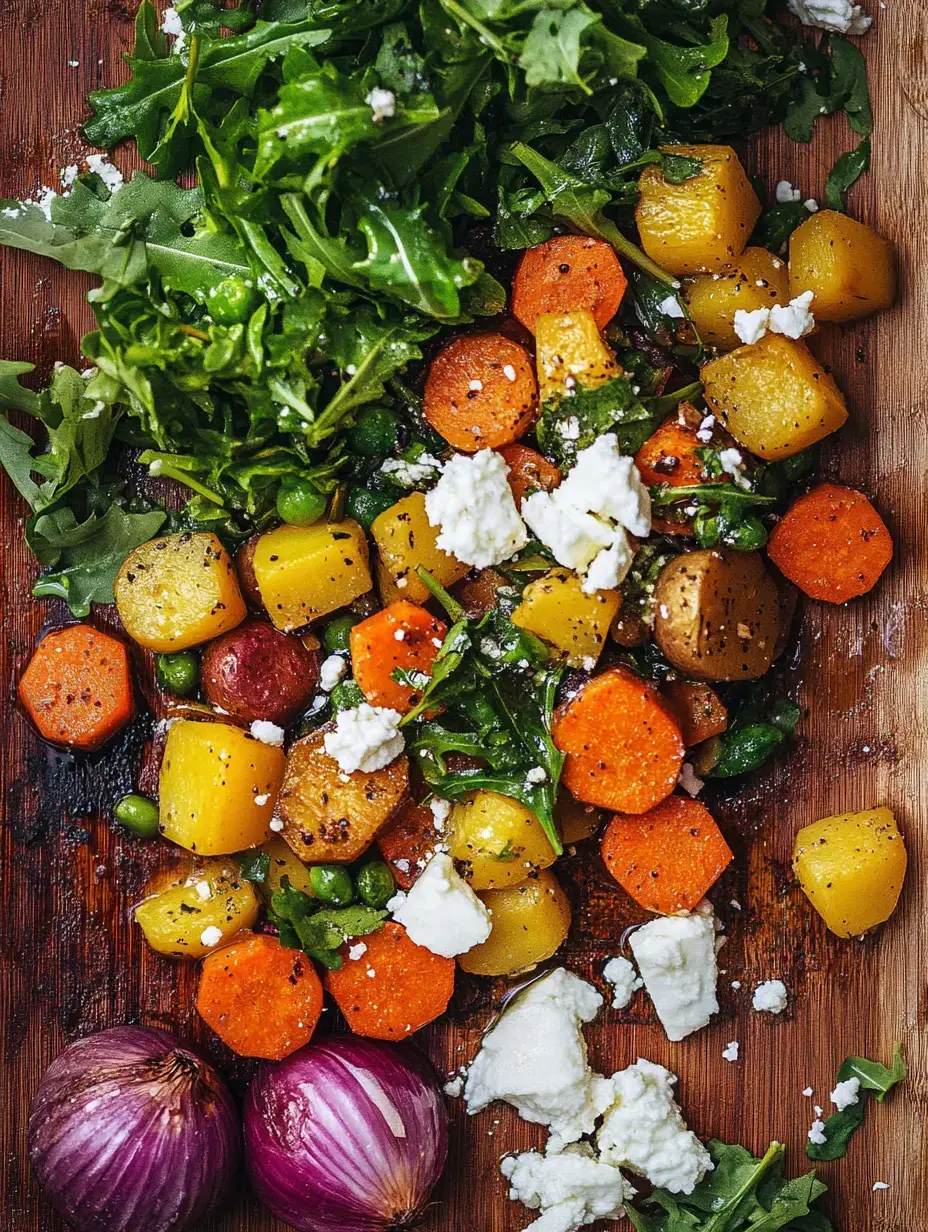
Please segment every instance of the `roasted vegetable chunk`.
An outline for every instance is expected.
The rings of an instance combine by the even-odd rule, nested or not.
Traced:
[[[698,275],[684,280],[683,294],[695,326],[702,340],[723,350],[733,349],[742,344],[734,328],[734,317],[738,310],[753,311],[759,308],[770,308],[775,304],[786,305],[790,298],[790,275],[786,262],[763,248],[746,248],[738,262],[720,272]]]
[[[261,536],[256,545],[253,557],[253,569],[261,598],[274,624],[283,631],[292,631],[349,603],[371,589],[372,581],[368,565],[368,548],[366,534],[356,522],[347,519],[338,523],[318,523],[307,527],[284,525]]]
[[[379,552],[378,577],[382,599],[385,604],[401,599],[420,604],[429,600],[430,593],[415,571],[422,566],[443,586],[448,587],[469,572],[469,567],[437,546],[438,529],[429,524],[423,493],[415,492],[404,498],[378,516],[372,526],[372,534]]]
[[[790,240],[789,267],[791,294],[796,296],[806,291],[814,292],[813,311],[816,319],[844,323],[871,315],[892,305],[896,295],[896,281],[894,245],[867,226],[843,213],[823,209],[812,216],[793,232]]]
[[[595,388],[622,373],[612,351],[603,340],[592,314],[584,309],[566,313],[542,313],[536,320],[536,357],[540,396],[543,403],[560,397],[576,386]]]
[[[451,855],[460,866],[463,875],[475,890],[490,889],[521,882],[542,868],[546,868],[554,862],[555,853],[536,816],[526,806],[511,798],[491,791],[479,791],[454,806],[451,816]]]
[[[245,929],[252,927],[258,919],[259,905],[252,885],[237,875],[230,863],[218,862],[199,871],[182,885],[175,886],[146,899],[135,908],[135,917],[152,949],[171,957],[201,958]]]
[[[512,974],[530,967],[551,957],[565,940],[571,923],[570,904],[551,870],[544,870],[534,878],[517,885],[484,891],[478,895],[492,914],[493,930],[486,941],[458,957],[460,967],[473,974],[488,976]]]
[[[583,593],[581,580],[568,569],[558,568],[529,584],[523,593],[522,600],[512,615],[512,622],[554,646],[570,665],[592,670],[606,643],[609,628],[622,602],[618,591],[603,590],[590,594]]]

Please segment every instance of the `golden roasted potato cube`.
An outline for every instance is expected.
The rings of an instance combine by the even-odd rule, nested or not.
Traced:
[[[603,810],[579,801],[567,789],[561,789],[556,800],[554,813],[564,847],[584,841],[595,833],[603,826],[606,816]]]
[[[893,813],[884,806],[858,812],[828,817],[801,829],[796,836],[793,853],[793,867],[803,890],[830,930],[841,937],[858,936],[884,922],[891,916],[898,903],[907,867],[906,848]]]
[[[415,571],[422,566],[446,589],[466,575],[470,568],[437,546],[438,529],[429,524],[423,492],[413,492],[380,514],[373,522],[371,532],[379,553],[378,575],[382,599],[385,604],[401,599],[421,604],[430,599],[430,593]]]
[[[407,795],[409,780],[408,758],[403,754],[383,769],[371,772],[356,771],[347,775],[341,771],[338,762],[325,751],[323,733],[315,732],[298,741],[290,748],[277,812],[286,825],[282,835],[301,861],[308,863],[350,863],[364,853]]]
[[[463,969],[473,974],[488,976],[512,974],[530,967],[551,957],[567,937],[571,921],[570,904],[551,870],[543,870],[534,878],[517,885],[484,891],[478,895],[492,914],[493,928],[488,940],[459,956],[458,961]]]
[[[284,770],[285,759],[283,749],[263,743],[234,725],[180,719],[171,725],[165,745],[159,788],[161,832],[171,841],[200,855],[228,854],[260,844],[266,837]]]
[[[645,253],[664,269],[678,276],[706,271],[719,271],[738,260],[761,212],[761,205],[734,150],[725,145],[677,145],[662,147],[664,153],[700,159],[703,168],[697,175],[676,185],[665,180],[659,166],[653,165],[644,168],[639,181],[640,196],[635,215]]]
[[[262,601],[276,627],[288,633],[349,603],[372,588],[372,580],[369,568],[367,538],[359,524],[351,519],[337,523],[320,522],[309,526],[283,525],[261,536],[256,543],[253,556],[253,570]]]
[[[223,862],[216,862],[195,873],[186,883],[173,887],[146,899],[135,908],[135,917],[152,949],[171,957],[201,958],[219,946],[228,942],[241,930],[253,927],[259,915],[259,903],[252,885],[238,876]]]
[[[154,539],[133,550],[120,569],[114,585],[115,601],[120,618],[128,634],[144,648],[161,653],[180,651],[214,638],[238,625],[247,614],[234,565],[218,538],[214,534],[185,532]]]
[[[477,791],[455,805],[450,818],[451,830],[450,853],[461,869],[461,874],[476,891],[520,883],[540,869],[548,868],[556,859],[555,853],[536,815],[518,800],[490,791]]]
[[[765,460],[779,460],[800,452],[840,428],[848,418],[845,400],[832,376],[821,367],[804,343],[775,334],[768,334],[757,342],[710,361],[701,370],[706,402],[738,443]]]
[[[514,623],[557,648],[571,666],[592,670],[605,646],[610,626],[621,604],[621,596],[617,590],[602,590],[589,594],[583,593],[581,580],[571,570],[556,568],[526,587],[520,603],[511,616]]]
[[[817,319],[844,323],[871,315],[892,305],[896,294],[896,279],[894,245],[864,224],[840,212],[823,209],[809,218],[792,233],[789,248],[789,268],[791,295],[795,297],[806,291],[814,292],[812,310]]]
[[[604,341],[592,313],[586,310],[575,310],[564,313],[543,312],[536,318],[536,360],[540,399],[542,403],[561,397],[567,391],[569,379],[577,385],[593,389],[622,373],[612,351]]]
[[[735,348],[742,344],[734,328],[734,317],[737,310],[753,311],[759,308],[769,308],[776,304],[786,305],[790,297],[789,270],[785,262],[762,247],[746,248],[737,263],[718,273],[697,275],[683,280],[683,294],[696,328],[703,341],[724,350]]]

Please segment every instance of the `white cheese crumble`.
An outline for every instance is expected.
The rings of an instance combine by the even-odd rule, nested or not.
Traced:
[[[737,1062],[739,1058],[740,1045],[738,1041],[731,1041],[722,1052],[722,1058],[729,1062]]]
[[[204,947],[211,948],[216,946],[222,939],[223,935],[221,929],[214,925],[211,925],[204,929],[200,936],[200,942]]]
[[[326,752],[337,761],[341,770],[348,774],[358,770],[368,773],[384,768],[392,762],[404,751],[405,740],[398,728],[403,715],[394,710],[362,703],[357,707],[339,711],[336,721],[336,730],[325,733],[324,744]]]
[[[545,782],[547,778],[547,772],[542,766],[530,768],[526,775],[526,781],[531,784],[539,784]]]
[[[845,34],[860,35],[865,34],[872,24],[872,18],[865,14],[860,4],[855,4],[850,0],[789,0],[788,6],[790,10],[804,25]]]
[[[508,559],[528,542],[528,535],[518,513],[507,479],[508,467],[500,454],[485,448],[472,456],[457,454],[448,462],[435,488],[425,496],[426,510],[430,525],[440,527],[436,545],[463,562],[478,568],[487,568]]]
[[[696,797],[701,792],[705,785],[705,782],[697,776],[693,767],[689,762],[683,762],[678,781],[680,787],[692,797]]]
[[[814,317],[810,309],[815,294],[811,291],[807,291],[790,301],[788,306],[773,305],[770,310],[769,327],[771,332],[780,334],[793,339],[800,339],[812,331],[815,325]]]
[[[714,1166],[707,1150],[685,1123],[671,1091],[677,1077],[662,1066],[640,1058],[637,1062],[612,1076],[616,1099],[606,1113],[597,1135],[597,1143],[603,1160],[646,1177],[653,1184],[677,1193],[691,1193],[698,1182]]]
[[[90,172],[96,173],[113,196],[120,191],[124,184],[124,178],[120,170],[109,162],[108,156],[104,153],[89,155],[86,161]]]
[[[408,461],[401,459],[388,459],[383,462],[380,469],[382,473],[389,475],[393,481],[405,488],[415,488],[418,484],[432,482],[441,471],[443,465],[441,461],[428,453],[424,453],[415,461]]]
[[[396,100],[393,92],[383,88],[375,87],[368,94],[365,101],[372,110],[374,123],[380,124],[385,118],[394,118],[396,111]]]
[[[254,800],[255,805],[259,807],[264,807],[270,799],[270,793],[261,793],[263,794],[255,795]]]
[[[743,456],[738,449],[730,447],[720,451],[718,456],[718,460],[723,472],[731,477],[736,486],[744,490],[751,490],[751,484],[744,474],[743,469]]]
[[[606,963],[603,969],[603,976],[613,987],[614,994],[612,1004],[612,1008],[617,1010],[626,1008],[630,1003],[635,992],[643,986],[643,982],[638,976],[633,964],[623,957],[612,957]]]
[[[455,957],[486,941],[492,929],[489,911],[455,869],[451,856],[439,851],[431,859],[408,893],[398,892],[386,905],[397,922],[403,925],[412,941],[446,958]]]
[[[251,734],[256,740],[274,747],[280,747],[284,744],[285,730],[281,727],[267,720],[257,720],[252,722],[249,729]]]
[[[881,1191],[889,1189],[889,1184],[881,1181],[878,1181],[873,1184],[872,1189],[874,1191]]]
[[[830,1100],[840,1112],[859,1102],[860,1081],[855,1076],[847,1080],[838,1082],[830,1094]]]
[[[753,310],[737,309],[734,316],[734,330],[741,342],[747,345],[754,344],[766,335],[769,318],[769,309],[764,307]]]
[[[344,658],[336,654],[330,654],[322,663],[320,668],[319,687],[325,693],[331,692],[344,676],[347,670],[347,664]]]
[[[685,319],[685,314],[676,297],[669,295],[659,303],[658,310],[663,314],[673,319]]]
[[[60,176],[62,187],[66,189],[72,188],[79,175],[79,166],[76,164],[71,164],[61,169]]]
[[[589,983],[558,967],[519,994],[486,1036],[468,1072],[464,1094],[469,1114],[475,1114],[497,1099],[510,1103],[526,1121],[549,1126],[552,1134],[548,1149],[554,1152],[592,1132],[597,1119],[613,1102],[612,1081],[590,1071],[581,1027],[595,1018],[604,999]]]
[[[802,1090],[801,1094],[806,1097],[812,1097],[814,1093],[814,1089],[811,1087],[807,1087]]]
[[[363,942],[359,942],[349,947],[348,956],[350,960],[355,961],[359,960],[367,951],[367,945]]]
[[[617,1168],[598,1160],[590,1145],[569,1145],[562,1153],[530,1151],[503,1158],[499,1170],[510,1183],[509,1198],[541,1213],[541,1217],[529,1226],[535,1232],[573,1232],[600,1219],[619,1220],[624,1214],[624,1203],[636,1193]]]
[[[821,1145],[827,1143],[827,1137],[824,1131],[825,1128],[823,1120],[816,1119],[809,1130],[807,1136],[808,1140],[814,1144]]]
[[[443,832],[453,807],[452,801],[436,796],[431,799],[429,806],[433,816],[433,824],[436,830]]]
[[[208,882],[204,881],[198,881],[195,886],[196,892],[199,898],[203,900],[208,900],[211,896],[211,888]]]
[[[756,986],[752,1000],[752,1004],[755,1011],[776,1014],[783,1012],[787,1005],[787,989],[782,981],[775,979],[762,982]]]
[[[269,827],[273,832],[278,833],[282,832],[285,828],[285,824],[283,820],[279,818],[272,818],[269,823]]]
[[[794,203],[799,201],[801,196],[800,190],[796,188],[787,180],[782,180],[777,183],[775,191],[776,201],[781,204]]]
[[[179,13],[173,8],[168,8],[164,11],[163,20],[161,26],[161,31],[167,35],[177,37],[183,35],[184,31],[182,20]]]
[[[632,933],[629,943],[645,986],[669,1040],[678,1041],[707,1025],[711,1016],[720,1010],[716,995],[717,968],[715,920],[711,913],[657,918]]]

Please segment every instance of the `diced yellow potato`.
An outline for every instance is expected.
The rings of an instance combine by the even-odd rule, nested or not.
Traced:
[[[379,553],[378,574],[382,598],[385,604],[402,598],[414,603],[424,603],[429,599],[430,593],[415,571],[422,566],[443,586],[447,588],[466,574],[470,568],[437,546],[438,529],[429,525],[423,492],[413,492],[380,514],[373,522],[371,531]]]
[[[235,627],[245,618],[246,608],[240,590],[234,565],[218,538],[214,534],[186,532],[154,539],[133,550],[120,569],[114,585],[115,601],[120,618],[128,634],[141,645],[155,652],[164,653],[179,651],[212,639]]]
[[[740,340],[734,329],[734,317],[737,310],[753,311],[759,308],[769,308],[776,304],[786,305],[790,299],[789,272],[786,262],[762,247],[750,247],[744,251],[739,261],[723,271],[711,274],[700,274],[683,280],[683,294],[696,328],[703,341],[726,351],[740,346]]]
[[[775,334],[768,334],[755,344],[741,347],[706,364],[701,371],[706,402],[735,439],[753,453],[767,460],[776,460],[792,456],[840,428],[847,419],[846,401],[831,375],[821,367],[804,343]]]
[[[570,377],[577,385],[589,388],[598,387],[622,372],[613,353],[604,341],[592,313],[586,310],[576,310],[565,313],[542,313],[537,317],[535,327],[537,373],[541,403],[562,397],[568,387],[567,382]]]
[[[891,306],[896,296],[896,279],[894,245],[866,225],[840,212],[823,209],[805,221],[791,235],[789,250],[789,268],[791,292],[793,298],[806,291],[814,292],[812,310],[817,320],[846,322],[865,317]]]
[[[353,520],[347,519],[338,523],[321,522],[308,526],[283,525],[261,536],[255,546],[252,563],[258,591],[272,621],[280,630],[292,631],[353,601],[372,588],[367,540],[363,529]]]
[[[261,845],[261,850],[268,853],[270,860],[267,879],[261,889],[263,896],[269,901],[273,894],[281,889],[283,877],[287,877],[292,888],[314,897],[310,881],[310,868],[301,861],[282,837],[276,836]]]
[[[490,791],[477,791],[455,805],[450,818],[451,831],[450,854],[459,865],[461,874],[475,890],[492,889],[521,882],[539,870],[549,867],[555,860],[555,853],[535,814],[519,801]]]
[[[907,864],[906,847],[893,814],[887,807],[828,817],[801,829],[796,836],[793,854],[793,867],[802,888],[831,931],[841,937],[858,936],[887,920],[896,908],[904,880]]]
[[[526,969],[551,957],[567,937],[571,921],[571,909],[567,899],[551,870],[543,870],[537,877],[514,886],[481,892],[479,896],[492,914],[492,931],[487,941],[459,956],[459,963],[463,969],[473,974],[488,976],[512,974]]]
[[[285,761],[283,750],[257,740],[238,727],[223,723],[178,720],[172,724],[166,739],[159,786],[161,831],[169,840],[200,855],[216,855],[234,852],[260,844],[268,835],[268,827],[283,776]]]
[[[658,165],[646,166],[639,180],[640,197],[635,214],[642,246],[649,257],[664,269],[678,276],[705,271],[718,271],[738,260],[761,212],[761,205],[733,148],[722,145],[678,145],[661,147],[665,153],[696,158],[702,162],[702,169],[697,175],[678,184],[666,182]]]
[[[555,806],[555,819],[558,825],[564,847],[581,842],[590,837],[600,829],[605,820],[605,813],[601,810],[577,800],[566,789],[562,789],[559,793]]]
[[[253,927],[259,915],[259,903],[252,885],[238,876],[223,863],[217,862],[194,874],[189,881],[146,899],[135,908],[135,917],[152,949],[171,957],[201,958],[219,946],[228,942],[241,930]],[[219,933],[207,933],[208,928]],[[206,932],[207,944],[202,940]]]
[[[520,603],[512,615],[512,622],[555,646],[570,665],[592,670],[606,643],[610,626],[621,604],[621,596],[617,590],[601,590],[588,595],[583,592],[581,580],[572,572],[563,568],[556,568],[527,586]]]

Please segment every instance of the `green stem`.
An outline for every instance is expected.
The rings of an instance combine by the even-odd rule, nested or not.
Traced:
[[[472,29],[478,34],[482,42],[499,56],[509,60],[504,44],[486,27],[475,18],[455,0],[440,0],[441,5],[447,12]]]
[[[444,608],[453,622],[457,623],[466,617],[465,609],[447,592],[425,568],[421,566],[417,568],[417,573],[420,579],[434,597]]]

